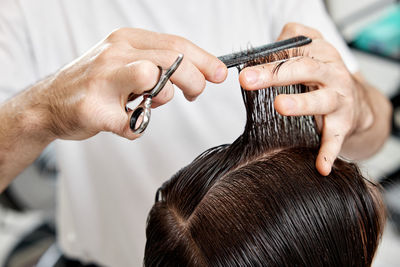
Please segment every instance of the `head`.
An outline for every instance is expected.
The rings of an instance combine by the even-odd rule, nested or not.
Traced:
[[[257,91],[242,91],[247,114],[247,121],[244,132],[234,143],[209,149],[177,173],[158,190],[155,203],[149,215],[146,233],[147,237],[144,264],[148,266],[370,266],[380,238],[385,218],[379,188],[364,178],[355,164],[339,159],[335,161],[331,174],[325,177],[319,174],[314,166],[319,146],[319,137],[312,117],[282,117],[273,110],[273,98],[280,93],[302,93],[308,90],[306,86],[296,85],[286,87],[268,88]],[[288,55],[280,53],[252,64],[268,62]]]

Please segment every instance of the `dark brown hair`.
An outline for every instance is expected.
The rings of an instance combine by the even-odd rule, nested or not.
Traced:
[[[280,93],[302,93],[308,89],[302,85],[293,86],[269,88],[257,91],[242,91],[247,113],[247,121],[244,132],[234,143],[209,149],[177,173],[157,191],[156,202],[150,212],[146,231],[147,239],[144,262],[146,266],[370,266],[381,235],[384,221],[384,211],[378,187],[363,178],[356,165],[340,159],[335,161],[331,174],[325,177],[320,175],[314,166],[319,144],[319,137],[312,117],[282,117],[273,108],[274,97]],[[278,55],[272,55],[253,64],[274,61]],[[277,57],[282,58],[282,52]]]

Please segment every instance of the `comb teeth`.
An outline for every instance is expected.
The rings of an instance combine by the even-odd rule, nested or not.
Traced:
[[[233,67],[238,67],[251,61],[257,58],[262,58],[274,53],[284,50],[299,47],[310,43],[313,41],[309,38],[304,36],[298,36],[292,38],[265,45],[254,48],[250,50],[234,53],[218,57],[228,68]]]

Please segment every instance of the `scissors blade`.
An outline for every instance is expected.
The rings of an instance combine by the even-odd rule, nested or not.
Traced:
[[[177,69],[181,63],[183,59],[183,54],[179,54],[177,58],[173,64],[171,66],[165,73],[164,75],[168,80]]]
[[[169,79],[177,69],[181,63],[183,59],[183,54],[179,54],[177,58],[173,64],[167,69],[165,73],[162,73],[158,82],[154,88],[149,91],[148,95],[151,97],[155,97],[163,88],[168,81]]]

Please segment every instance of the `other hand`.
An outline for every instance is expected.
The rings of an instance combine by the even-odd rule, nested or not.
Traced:
[[[350,73],[336,49],[324,39],[320,33],[314,29],[295,23],[289,23],[284,27],[278,40],[285,39],[299,35],[304,35],[313,39],[312,43],[301,48],[304,52],[303,56],[294,58],[286,62],[280,67],[278,73],[273,73],[277,63],[272,63],[246,68],[240,74],[239,79],[241,84],[245,89],[252,90],[274,86],[280,86],[299,83],[307,85],[312,89],[308,93],[293,95],[280,95],[276,97],[274,104],[276,110],[281,114],[287,116],[315,115],[318,127],[322,132],[321,144],[316,164],[318,171],[323,175],[328,175],[337,156],[341,154],[356,158],[362,158],[375,152],[381,145],[388,134],[389,124],[385,122],[381,129],[371,129],[374,123],[374,110],[371,99],[372,95],[376,95],[375,104],[382,103],[388,106],[383,96],[368,87],[361,77]],[[387,120],[390,112],[383,112]]]

